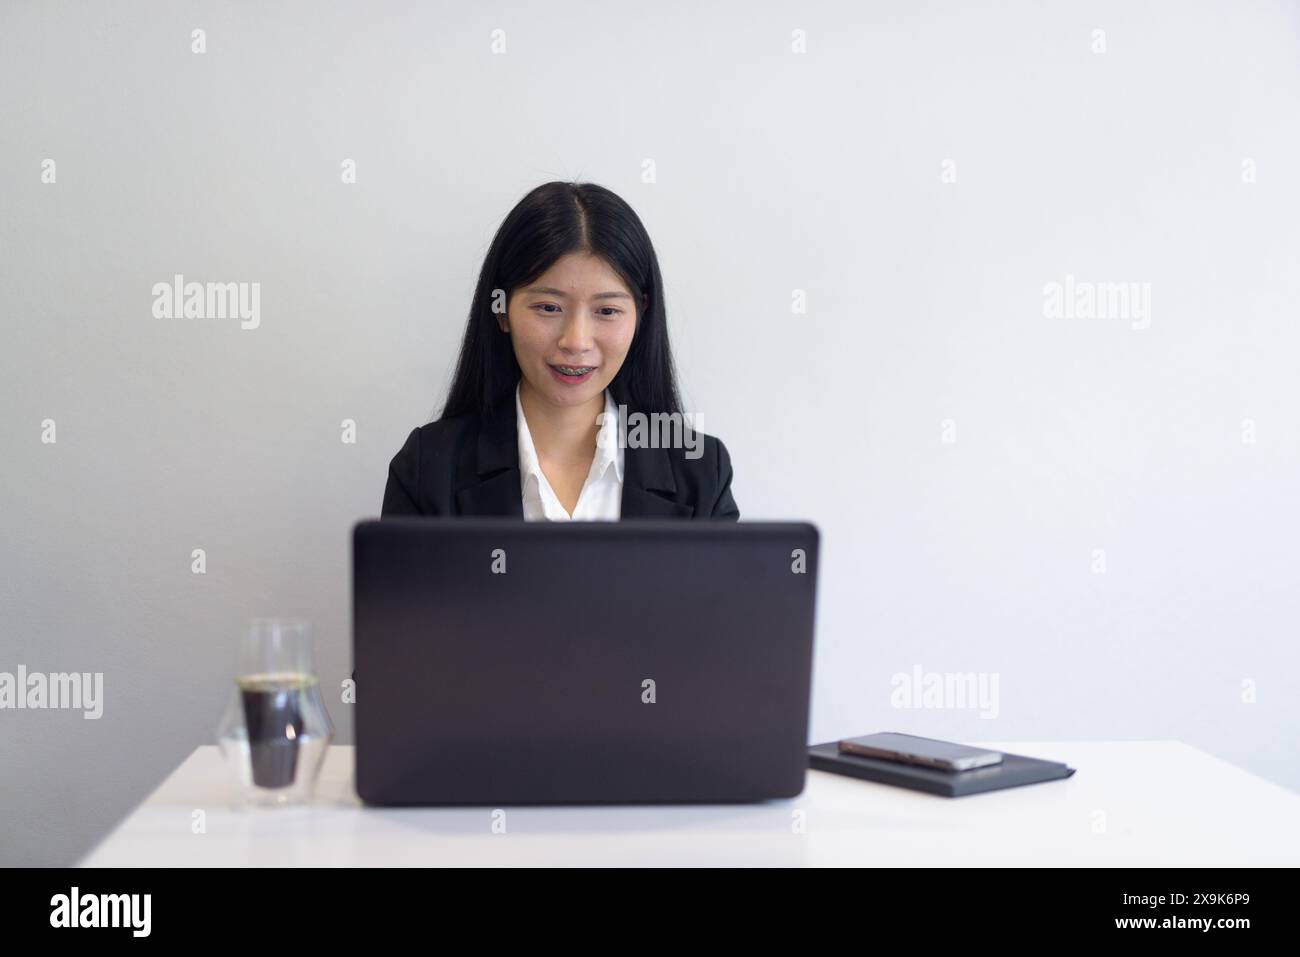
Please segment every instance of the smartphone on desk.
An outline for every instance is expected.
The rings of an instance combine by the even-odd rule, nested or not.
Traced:
[[[839,752],[956,772],[995,765],[1002,762],[1002,753],[939,740],[892,732],[839,740]]]

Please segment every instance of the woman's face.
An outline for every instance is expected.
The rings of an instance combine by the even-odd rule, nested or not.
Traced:
[[[528,386],[550,403],[562,406],[580,406],[599,398],[621,368],[635,334],[638,318],[634,296],[618,275],[604,260],[590,254],[574,253],[562,257],[531,284],[516,289],[508,300],[506,316],[497,316],[500,327],[511,335],[514,352]],[[560,368],[589,370],[580,376],[565,375]]]

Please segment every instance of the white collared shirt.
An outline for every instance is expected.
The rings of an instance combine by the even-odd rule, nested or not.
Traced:
[[[523,512],[525,520],[569,521],[574,520],[618,520],[621,516],[624,452],[618,440],[618,411],[609,390],[605,390],[605,417],[600,429],[593,461],[572,515],[561,504],[541,468],[520,400],[517,385],[515,398]]]

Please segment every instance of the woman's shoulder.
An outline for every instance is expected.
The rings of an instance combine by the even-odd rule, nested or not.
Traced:
[[[452,416],[444,416],[420,426],[413,430],[419,433],[421,440],[434,444],[443,443],[472,431],[477,431],[481,420],[479,416],[471,413]]]
[[[734,471],[729,450],[718,436],[697,432],[679,446],[669,447],[667,451],[677,487],[677,494],[684,501],[693,502],[696,517],[738,519],[739,512],[731,489]]]
[[[726,480],[732,468],[730,452],[723,441],[717,436],[697,431],[689,436],[684,436],[680,443],[675,442],[669,445],[666,450],[675,473],[697,479]]]
[[[444,416],[430,422],[414,427],[393,460],[410,459],[415,460],[441,457],[459,448],[467,438],[477,434],[481,421],[479,416],[472,414],[464,414],[448,417]]]

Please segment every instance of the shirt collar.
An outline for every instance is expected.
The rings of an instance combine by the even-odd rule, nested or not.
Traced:
[[[618,410],[608,388],[604,391],[605,403],[605,417],[598,433],[594,464],[594,475],[596,479],[602,478],[611,464],[619,481],[623,481],[624,462],[618,440],[619,434]],[[521,473],[525,476],[540,476],[541,472],[537,454],[520,400],[520,386],[516,385],[515,404],[518,438],[518,454]]]

